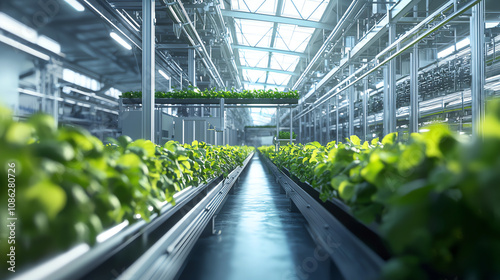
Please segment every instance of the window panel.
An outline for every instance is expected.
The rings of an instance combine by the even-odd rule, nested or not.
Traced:
[[[325,10],[330,0],[285,0],[284,3],[282,15],[287,17],[291,17],[301,19],[315,21],[319,21],[324,13]]]
[[[298,56],[284,54],[276,53],[272,53],[271,59],[270,68],[280,70],[289,71],[293,72],[299,61],[300,57]]]
[[[304,52],[310,39],[313,32],[314,32],[314,28],[300,27],[295,25],[283,24],[278,25],[275,47],[279,49],[294,51],[299,52]]]
[[[242,66],[255,67],[261,67],[266,68],[268,65],[269,58],[269,54],[268,52],[249,50],[240,49],[238,52],[239,52],[240,62]]]
[[[276,8],[277,0],[231,0],[231,6],[232,10],[263,14],[276,15]]]
[[[238,43],[244,45],[262,47],[269,47],[271,42],[273,23],[271,22],[260,21],[252,20],[238,19],[233,20],[235,23],[236,35]]]

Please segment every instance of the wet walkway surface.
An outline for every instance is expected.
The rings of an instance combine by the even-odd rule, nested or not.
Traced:
[[[235,188],[235,193],[230,195],[221,211],[216,218],[215,228],[219,233],[215,235],[200,238],[191,253],[183,272],[180,276],[179,280],[267,280],[310,279],[318,280],[329,279],[341,279],[329,259],[325,259],[325,254],[315,244],[305,227],[306,221],[300,213],[288,212],[289,202],[285,195],[279,193],[279,187],[271,173],[264,166],[256,153],[245,172],[241,175],[239,185]]]

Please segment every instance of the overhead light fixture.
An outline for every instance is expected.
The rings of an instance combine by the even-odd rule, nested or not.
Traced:
[[[163,76],[166,80],[170,80],[170,78],[166,73],[161,70],[158,70],[159,74]]]
[[[500,23],[500,22],[485,22],[485,28],[487,29],[497,27]]]
[[[47,55],[34,49],[27,46],[18,42],[18,41],[12,39],[1,34],[0,35],[0,42],[4,43],[20,50],[37,57],[47,61],[51,60],[49,59],[51,58]]]
[[[470,39],[468,38],[466,38],[456,43],[456,49],[459,50],[470,45]]]
[[[57,54],[61,53],[61,48],[60,44],[53,40],[43,35],[40,35],[37,40],[37,44],[42,47],[52,52]]]
[[[83,12],[85,9],[83,5],[81,4],[76,0],[65,0],[66,4],[67,3],[71,6],[77,11],[79,12]]]
[[[130,45],[123,39],[117,34],[115,32],[111,32],[110,35],[112,38],[125,48],[129,50],[133,49],[132,48],[131,45]]]
[[[450,46],[452,47],[449,47],[439,52],[437,55],[438,58],[442,58],[447,56],[451,54],[455,51],[455,46]]]
[[[382,88],[384,85],[384,81],[382,81],[378,83],[377,82],[376,87],[377,89]]]
[[[23,39],[32,43],[36,43],[38,36],[37,32],[33,29],[18,21],[4,13],[0,12],[0,28],[13,34]]]

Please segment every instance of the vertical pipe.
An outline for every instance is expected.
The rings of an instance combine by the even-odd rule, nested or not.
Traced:
[[[188,73],[189,81],[191,82],[192,86],[196,87],[197,86],[196,83],[196,56],[195,49],[193,48],[189,48],[188,51]]]
[[[355,89],[352,85],[349,89],[348,93],[349,103],[348,107],[349,117],[349,124],[348,128],[349,136],[354,135],[354,101]],[[352,64],[350,65],[349,66],[349,75],[352,75],[354,72],[354,65]]]
[[[155,11],[155,0],[142,0],[142,12],[143,16],[142,31],[142,99],[143,106],[142,111],[142,138],[153,141],[155,140],[154,135],[154,111],[155,73],[155,43],[154,39],[155,29],[154,25]]]
[[[276,144],[275,148],[276,146],[276,151],[278,151],[279,147],[279,140],[278,142],[279,138],[279,105],[277,105],[276,112]]]
[[[292,106],[290,106],[290,111],[289,109],[290,114],[290,118],[289,116],[290,122],[290,145],[292,144],[293,134],[293,129],[292,131],[293,125],[292,119],[293,117]]]
[[[485,113],[485,94],[484,90],[485,78],[485,36],[484,31],[485,5],[484,1],[481,1],[472,8],[472,15],[470,25],[471,58],[471,69],[472,81],[471,86],[472,108],[472,131],[474,138],[480,138],[482,135],[482,124]]]
[[[224,145],[226,144],[225,139],[225,131],[226,131],[225,127],[224,114],[225,108],[225,103],[224,98],[221,98],[220,101],[220,123],[222,131],[222,145]]]
[[[332,98],[330,98],[326,103],[326,114],[327,119],[326,130],[327,135],[326,136],[326,141],[328,144],[331,140],[330,130],[331,124],[331,104]]]
[[[410,123],[409,125],[410,133],[418,132],[418,120],[419,116],[418,97],[418,76],[419,62],[418,43],[413,47],[413,51],[410,55],[410,109],[409,113]]]
[[[335,102],[336,110],[335,108],[336,114],[336,140],[334,141],[338,142],[339,140],[339,108],[338,95],[336,95],[335,98]]]
[[[363,130],[364,140],[366,141],[368,140],[367,133],[367,116],[368,112],[367,107],[369,95],[368,92],[368,78],[367,76],[364,80],[364,91],[362,104],[363,108],[363,113],[362,111],[363,116],[362,120]]]
[[[387,110],[388,116],[388,133],[395,132],[396,130],[396,106],[395,102],[396,98],[396,59],[394,58],[389,62],[388,71],[388,106]],[[396,25],[397,24],[393,23],[389,25],[389,44],[391,44],[395,41],[396,31]]]

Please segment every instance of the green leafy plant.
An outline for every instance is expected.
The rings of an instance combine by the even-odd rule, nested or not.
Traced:
[[[288,131],[280,131],[279,133],[279,137],[277,138],[282,139],[290,139],[290,132]],[[292,132],[292,139],[296,139],[297,135],[296,136],[295,132]]]
[[[15,190],[17,226],[16,254],[20,255],[18,266],[61,251],[82,242],[92,245],[96,242],[96,236],[101,232],[127,219],[131,224],[141,218],[147,221],[167,203],[176,204],[173,195],[186,187],[199,185],[214,177],[227,174],[236,167],[241,165],[253,148],[247,147],[215,146],[195,141],[190,145],[169,141],[162,147],[142,139],[132,141],[128,136],[122,136],[117,139],[110,139],[111,144],[105,145],[85,130],[74,127],[55,128],[53,119],[46,115],[34,115],[25,122],[14,122],[9,111],[0,107],[0,178],[7,183],[8,173],[7,166],[13,165],[15,170],[10,174],[15,174]],[[5,220],[10,217],[6,207],[1,207],[0,217]],[[7,202],[7,190],[0,193],[0,200]],[[2,252],[6,252],[7,241],[1,245]],[[2,229],[2,236],[5,236],[6,229]]]
[[[233,89],[229,90],[206,89],[201,91],[197,88],[191,86],[186,89],[182,90],[175,89],[169,92],[165,92],[159,91],[155,92],[155,98],[172,98],[176,99],[195,98],[247,98],[251,99],[258,98],[269,98],[273,99],[286,98],[298,99],[299,95],[298,91],[280,91],[276,89],[262,90],[244,90],[240,92]],[[123,92],[121,98],[142,98],[142,92],[140,91]]]
[[[399,142],[397,133],[389,134],[381,141],[361,142],[357,136],[352,136],[343,143],[330,142],[325,147],[316,142],[306,144],[288,145],[275,152],[273,147],[260,147],[260,151],[271,159],[279,168],[286,169],[301,181],[308,182],[319,191],[323,200],[339,198],[349,205],[353,215],[366,224],[377,224],[381,236],[385,241],[393,256],[383,268],[381,279],[483,279],[495,279],[500,277],[500,206],[500,189],[498,185],[500,176],[500,102],[490,102],[489,113],[484,122],[483,139],[465,142],[442,125],[432,125],[427,133],[411,134],[407,143]]]

